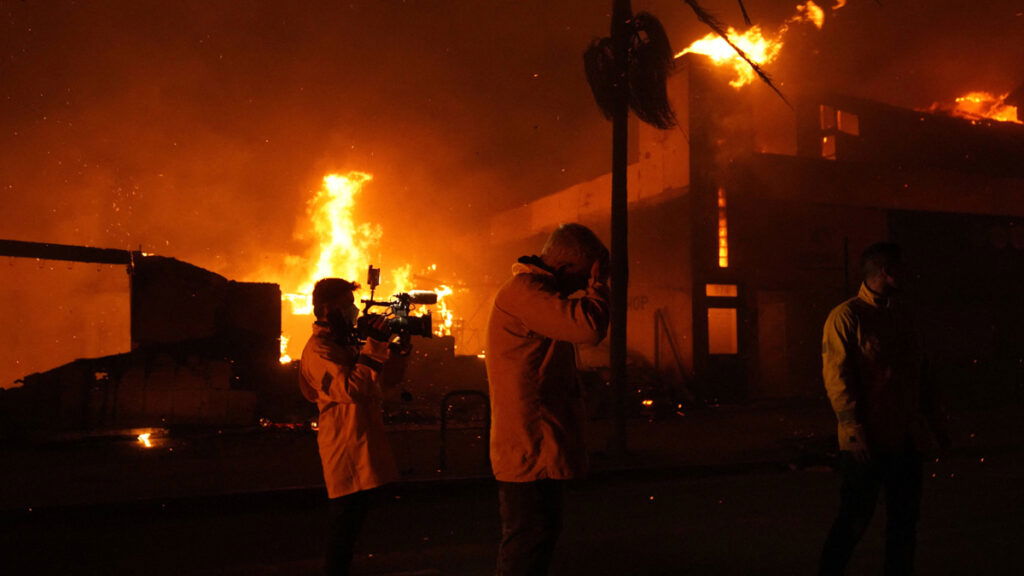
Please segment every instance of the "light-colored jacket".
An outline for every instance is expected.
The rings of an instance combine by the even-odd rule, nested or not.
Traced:
[[[380,486],[398,479],[398,473],[383,423],[380,391],[378,380],[380,369],[389,356],[388,344],[369,338],[361,348],[336,343],[331,337],[330,328],[317,322],[301,356],[300,387],[305,397],[318,405],[319,414],[317,439],[328,496],[334,498]]]
[[[526,482],[544,479],[570,479],[584,476],[587,471],[587,456],[584,438],[584,414],[580,384],[577,373],[575,344],[595,344],[602,340],[607,330],[609,315],[608,290],[604,284],[591,284],[581,298],[560,297],[552,274],[539,266],[521,261],[513,267],[513,277],[500,288],[495,298],[487,330],[486,360],[492,414],[490,453],[493,472],[498,481]]]
[[[930,453],[937,446],[933,432],[944,432],[941,412],[932,389],[923,371],[925,361],[919,334],[910,311],[897,300],[881,297],[862,284],[858,295],[833,309],[824,325],[822,349],[824,383],[838,422],[838,437],[841,450],[849,450],[861,444],[873,451],[902,452],[911,449]]]

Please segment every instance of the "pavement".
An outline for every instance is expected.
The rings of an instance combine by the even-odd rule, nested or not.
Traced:
[[[97,506],[232,495],[323,489],[314,432],[307,429],[258,428],[254,429],[174,431],[165,436],[153,435],[149,448],[132,436],[88,438],[70,442],[0,443],[0,512],[83,506]],[[701,408],[684,413],[628,419],[626,425],[628,454],[611,454],[613,423],[608,419],[588,422],[587,440],[595,475],[617,471],[672,470],[703,474],[761,469],[800,468],[831,465],[836,451],[834,418],[825,399],[766,402]],[[486,432],[478,423],[468,422],[449,428],[443,442],[437,426],[392,426],[388,432],[404,481],[416,483],[448,482],[490,478]],[[1015,404],[954,413],[951,424],[958,451],[974,453],[1015,449],[1024,444],[1024,423]]]
[[[325,513],[314,438],[310,432],[265,429],[248,431],[211,431],[157,438],[149,449],[133,439],[109,439],[0,448],[0,574],[85,574],[310,575],[318,573]],[[824,401],[794,401],[706,408],[684,414],[628,420],[628,458],[613,458],[607,451],[611,422],[591,421],[589,436],[595,470],[592,478],[572,488],[567,498],[566,525],[552,574],[812,574],[819,544],[835,511],[838,479],[830,467],[834,448],[833,419]],[[479,575],[491,573],[498,534],[496,491],[487,471],[485,434],[470,426],[450,432],[445,468],[440,467],[439,430],[426,428],[392,429],[392,440],[406,481],[383,492],[365,530],[355,564],[356,574]],[[1024,457],[1024,424],[1019,405],[955,412],[952,424],[956,446],[948,459],[929,463],[919,553],[920,574],[1016,574],[1024,553]],[[862,544],[850,574],[880,573],[881,527],[876,525]]]

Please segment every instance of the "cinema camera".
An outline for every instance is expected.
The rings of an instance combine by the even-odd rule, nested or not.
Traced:
[[[386,301],[378,301],[374,299],[375,290],[380,283],[380,269],[371,265],[368,270],[367,283],[371,289],[371,298],[360,300],[364,304],[363,315],[357,320],[357,330],[361,338],[367,338],[370,323],[374,317],[384,316],[387,320],[387,329],[391,336],[398,336],[398,350],[405,354],[411,349],[410,340],[411,336],[432,337],[432,317],[429,311],[423,316],[410,315],[415,306],[437,304],[438,296],[435,292],[415,290],[396,294]],[[383,313],[371,313],[372,308],[385,308]]]

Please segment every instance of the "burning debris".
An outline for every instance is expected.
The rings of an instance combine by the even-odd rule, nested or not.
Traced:
[[[953,103],[934,103],[928,108],[927,112],[946,114],[951,116],[965,118],[973,121],[988,120],[1017,123],[1024,123],[1018,116],[1018,108],[1008,103],[1009,93],[998,95],[983,91],[973,91],[956,98]]]

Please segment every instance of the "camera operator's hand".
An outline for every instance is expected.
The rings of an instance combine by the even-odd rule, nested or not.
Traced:
[[[359,318],[360,332],[369,338],[382,342],[386,342],[390,339],[391,331],[387,317],[377,314],[368,314]]]

